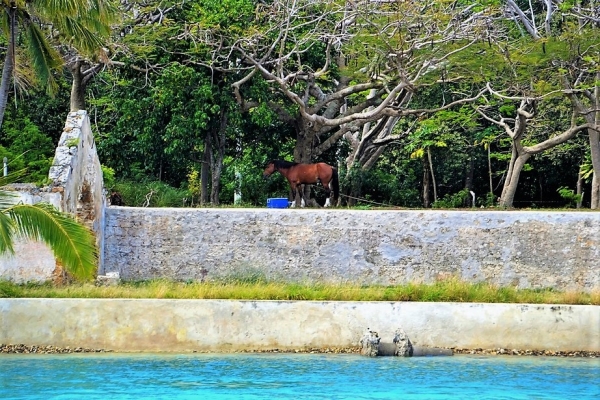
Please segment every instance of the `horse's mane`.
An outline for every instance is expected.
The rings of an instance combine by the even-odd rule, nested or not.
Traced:
[[[299,163],[282,160],[273,160],[268,163],[273,163],[276,169],[288,169]]]

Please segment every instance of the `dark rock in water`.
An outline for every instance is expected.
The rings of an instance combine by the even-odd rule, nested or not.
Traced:
[[[407,335],[402,328],[396,330],[394,337],[393,342],[396,346],[394,356],[409,357],[413,356],[413,346],[410,340]]]
[[[378,334],[379,333],[368,330],[360,340],[361,350],[361,354],[366,356],[373,357],[378,356],[379,352],[379,347],[381,339]]]

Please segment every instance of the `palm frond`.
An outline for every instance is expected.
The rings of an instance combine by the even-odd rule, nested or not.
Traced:
[[[13,220],[18,234],[24,237],[45,242],[51,249],[56,257],[70,274],[79,279],[91,279],[94,275],[98,256],[93,233],[86,227],[80,224],[68,215],[61,212],[48,203],[39,203],[34,205],[19,204],[3,211],[9,218]]]
[[[63,20],[64,33],[69,36],[75,48],[84,51],[88,53],[92,53],[102,46],[103,42],[98,32],[91,31],[84,23],[83,25],[83,19],[67,17]]]
[[[3,187],[12,183],[18,182],[26,173],[26,169],[23,169],[12,172],[6,176],[0,176],[0,211],[11,207],[18,203],[21,198],[16,192],[7,190],[3,190]]]
[[[15,227],[14,222],[9,216],[1,212],[0,213],[0,254],[11,253],[9,254],[14,254],[13,239],[15,231]]]
[[[42,82],[46,85],[48,93],[51,94],[55,93],[57,85],[52,73],[52,70],[60,66],[63,61],[57,51],[49,45],[43,34],[37,25],[32,23],[27,24],[25,32],[28,39],[30,52],[33,62],[33,67],[41,82]]]
[[[35,9],[35,14],[50,22],[67,42],[79,51],[91,55],[104,45],[104,40],[111,35],[111,23],[116,22],[119,18],[118,8],[114,2],[110,0],[47,0],[45,1],[32,1]]]
[[[5,176],[0,176],[0,187],[8,185],[8,184],[18,182],[21,178],[25,176],[27,171],[26,169],[21,169],[12,172]]]
[[[9,208],[17,204],[21,199],[21,198],[16,192],[4,190],[0,190],[0,210],[4,210]]]

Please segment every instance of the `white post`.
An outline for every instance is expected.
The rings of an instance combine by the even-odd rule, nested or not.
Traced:
[[[4,157],[3,162],[4,160],[4,167],[3,172],[4,170],[4,175],[2,175],[6,177],[8,174],[8,166],[7,161],[8,161],[7,157]]]
[[[242,200],[241,188],[242,182],[242,177],[238,170],[237,165],[234,174],[235,183],[234,196],[234,204],[240,204]],[[236,142],[236,152],[239,158],[241,158],[242,150],[241,141],[240,137],[237,137]]]
[[[241,190],[241,175],[236,168],[234,173],[235,177],[235,181],[234,200],[234,204],[238,204],[240,203],[242,199]]]

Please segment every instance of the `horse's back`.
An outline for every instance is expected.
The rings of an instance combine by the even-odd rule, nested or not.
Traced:
[[[326,163],[322,162],[315,164],[317,168],[319,179],[328,181],[332,178],[333,171],[335,168]]]

